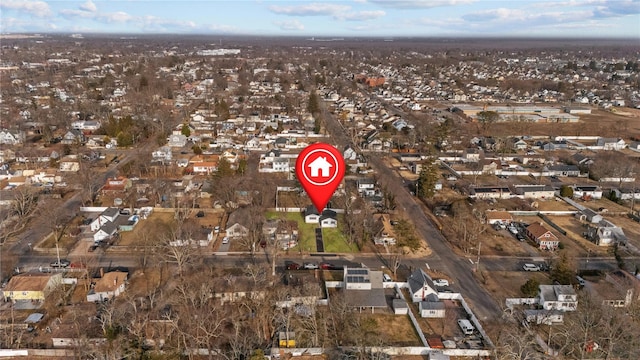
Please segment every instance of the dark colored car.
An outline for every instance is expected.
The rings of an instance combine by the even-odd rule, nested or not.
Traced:
[[[285,266],[287,270],[296,270],[301,269],[301,265],[297,263],[293,262],[285,262]]]
[[[319,265],[321,269],[326,270],[341,270],[342,268],[342,267],[334,265],[335,264],[327,263],[322,263]]]

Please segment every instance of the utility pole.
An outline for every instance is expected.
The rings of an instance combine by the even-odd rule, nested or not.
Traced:
[[[480,255],[481,247],[481,242],[479,242],[478,245],[478,251],[476,265],[476,272],[480,271],[479,270]]]

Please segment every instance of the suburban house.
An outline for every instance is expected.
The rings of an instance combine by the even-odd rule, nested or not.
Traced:
[[[589,208],[585,208],[575,215],[582,221],[586,221],[593,224],[597,224],[601,222],[603,219],[602,215],[599,214],[593,210]]]
[[[485,212],[486,222],[491,225],[496,224],[510,224],[513,220],[513,216],[507,211],[489,210]]]
[[[231,226],[227,227],[225,231],[227,236],[231,238],[240,238],[248,235],[249,231],[246,227],[238,223],[233,223]]]
[[[168,146],[163,146],[152,152],[152,161],[166,162],[170,162],[172,159],[172,152],[170,147]]]
[[[225,231],[227,237],[232,238],[241,238],[249,235],[248,220],[250,216],[248,208],[244,207],[240,207],[230,214],[226,223],[227,225]]]
[[[108,222],[103,225],[93,234],[93,238],[94,242],[99,242],[108,239],[116,234],[118,230],[118,225],[117,225],[113,222]]]
[[[577,309],[577,304],[578,300],[577,295],[574,289],[571,285],[539,285],[539,292],[537,297],[539,305],[545,310],[574,311]]]
[[[446,311],[444,302],[439,300],[438,296],[435,294],[430,294],[426,296],[424,301],[419,301],[419,313],[422,318],[444,318]]]
[[[472,187],[469,192],[469,196],[472,198],[487,199],[493,198],[498,199],[507,199],[512,197],[511,191],[508,187],[504,186],[480,186],[478,187]]]
[[[374,243],[377,245],[396,245],[396,237],[388,214],[373,214],[374,222]]]
[[[367,268],[352,268],[344,267],[343,288],[345,295],[345,299],[350,306],[362,309],[365,308],[370,308],[372,313],[378,308],[387,308],[387,303],[385,297],[383,286],[383,280],[382,271],[374,271]]]
[[[426,300],[428,295],[433,294],[437,296],[437,292],[435,289],[432,278],[421,269],[416,269],[410,276],[407,281],[412,298],[412,302],[421,302]]]
[[[168,137],[167,141],[169,142],[166,144],[170,147],[176,147],[180,148],[186,146],[187,142],[187,138],[185,135],[181,134],[173,134]]]
[[[125,291],[127,277],[128,273],[127,272],[113,271],[114,272],[104,273],[102,277],[96,281],[92,289],[87,293],[87,302],[93,302],[106,301],[115,298]]]
[[[621,150],[625,148],[627,144],[626,143],[623,139],[617,138],[598,138],[596,142],[596,146],[597,148],[601,148],[604,150]]]
[[[357,181],[357,188],[358,192],[364,196],[371,196],[375,195],[375,183],[374,179],[370,178],[359,178]]]
[[[85,142],[85,137],[83,133],[79,130],[71,129],[64,134],[62,139],[61,142],[62,144],[71,145],[81,144]]]
[[[617,189],[613,189],[611,190],[615,195],[617,199],[624,200],[631,200],[635,198],[636,200],[640,200],[640,189],[634,189],[636,188],[631,189],[627,188],[619,188]]]
[[[90,230],[95,232],[99,230],[102,226],[108,223],[114,223],[120,214],[119,209],[114,207],[109,207],[96,217],[90,224]]]
[[[51,290],[62,283],[62,274],[32,274],[28,273],[13,276],[9,281],[2,291],[5,301],[44,301]]]
[[[277,244],[277,246],[284,250],[288,250],[298,245],[298,225],[297,221],[274,219],[266,221],[263,225],[263,234],[269,239]]]
[[[550,166],[546,169],[549,173],[549,175],[553,175],[561,177],[576,177],[580,175],[580,169],[575,165],[558,164]]]
[[[525,199],[553,199],[555,195],[555,191],[553,187],[549,185],[514,185],[514,192],[517,197]]]
[[[126,190],[132,186],[132,182],[128,178],[121,176],[113,178],[108,178],[105,184],[101,189],[101,192],[105,193],[106,192],[122,192]]]
[[[573,198],[580,199],[601,199],[603,195],[603,191],[599,186],[589,185],[572,185],[573,193]]]
[[[528,237],[536,242],[541,250],[556,250],[559,245],[559,239],[550,231],[545,228],[539,223],[533,223],[526,227],[526,233]]]
[[[611,246],[617,244],[622,245],[626,245],[627,241],[627,237],[624,233],[623,229],[609,221],[602,219],[594,226],[589,226],[587,229],[586,237],[595,243],[600,246]]]
[[[181,236],[177,239],[169,243],[170,246],[182,246],[189,245],[193,246],[206,247],[213,241],[214,233],[211,228],[204,227],[200,227],[196,224],[191,221],[186,221],[181,230]]]
[[[333,228],[337,227],[337,214],[335,211],[326,209],[320,214],[314,206],[310,205],[305,209],[305,213],[304,217],[305,219],[305,223],[318,223],[322,228],[329,227]]]
[[[527,149],[528,145],[524,140],[518,138],[514,138],[513,140],[512,147],[514,150],[523,150]]]

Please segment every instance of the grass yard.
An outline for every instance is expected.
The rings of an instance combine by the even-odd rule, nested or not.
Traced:
[[[142,220],[134,227],[133,231],[123,232],[120,233],[121,236],[118,245],[125,246],[130,246],[143,245],[143,241],[144,237],[143,234],[149,234],[153,239],[157,239],[161,234],[161,233],[169,230],[174,220],[174,213],[170,212],[154,212],[146,219]]]
[[[305,223],[302,213],[294,212],[273,212],[271,211],[266,213],[267,220],[284,218],[288,220],[292,220],[298,222],[298,235],[299,237],[298,246],[292,249],[293,251],[316,252],[315,230],[318,224],[309,224]],[[357,247],[349,245],[341,229],[343,220],[343,215],[338,213],[338,228],[323,228],[324,248],[325,252],[346,253],[357,252]]]
[[[378,325],[377,329],[381,337],[385,341],[385,345],[394,346],[421,346],[421,343],[408,315],[382,314],[362,314],[361,316],[373,320]]]

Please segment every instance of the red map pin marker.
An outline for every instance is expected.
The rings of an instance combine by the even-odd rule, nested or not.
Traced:
[[[345,173],[345,167],[344,160],[341,154],[334,146],[324,143],[316,143],[308,146],[298,155],[295,168],[297,177],[306,192],[309,196],[319,213],[322,213],[325,207],[342,180]]]

